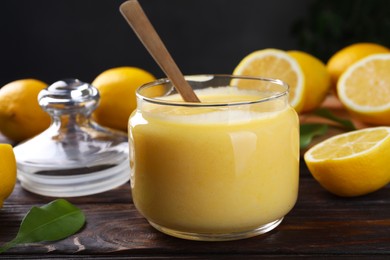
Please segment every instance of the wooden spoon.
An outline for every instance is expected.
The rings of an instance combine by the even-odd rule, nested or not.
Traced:
[[[120,5],[120,11],[145,47],[157,63],[173,84],[176,89],[186,102],[201,102],[191,87],[186,80],[174,61],[146,15],[137,0],[129,0]]]

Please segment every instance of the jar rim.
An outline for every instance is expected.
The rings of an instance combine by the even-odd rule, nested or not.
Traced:
[[[161,105],[177,106],[190,107],[215,107],[247,105],[255,104],[259,103],[268,102],[280,98],[289,94],[289,85],[285,82],[279,79],[269,78],[265,77],[247,76],[240,76],[225,74],[197,74],[193,75],[186,75],[184,76],[187,81],[201,82],[206,82],[199,79],[207,80],[211,80],[217,78],[225,78],[233,80],[253,80],[267,82],[285,88],[282,90],[276,91],[268,96],[264,97],[259,97],[259,99],[245,101],[219,102],[197,102],[175,101],[163,99],[159,97],[148,97],[140,93],[145,89],[157,86],[172,83],[168,78],[161,78],[151,82],[142,85],[136,90],[136,94],[137,98],[150,103]],[[176,90],[172,84],[171,90],[168,94]]]

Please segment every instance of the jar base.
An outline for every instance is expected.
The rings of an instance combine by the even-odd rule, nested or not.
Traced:
[[[22,171],[19,168],[17,175],[22,187],[29,191],[40,195],[54,197],[74,197],[91,195],[107,191],[117,187],[129,181],[130,177],[130,172],[129,161],[125,160],[120,164],[110,168],[98,171],[90,172],[86,174],[70,175],[54,176],[49,174],[45,175],[41,175]]]
[[[275,228],[283,221],[283,217],[272,222],[265,224],[253,229],[246,231],[235,232],[229,233],[196,233],[179,231],[164,227],[150,221],[149,222],[153,227],[159,231],[168,235],[183,239],[201,241],[225,241],[238,240],[248,238],[267,233]]]

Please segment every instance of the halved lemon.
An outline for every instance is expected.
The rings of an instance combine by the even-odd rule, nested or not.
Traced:
[[[316,109],[321,105],[328,93],[331,85],[330,76],[328,72],[324,63],[320,60],[314,56],[308,53],[301,51],[292,50],[286,52],[297,61],[301,68],[304,75],[305,80],[304,93],[304,101],[303,107],[301,112],[308,112],[312,111]]]
[[[242,59],[233,72],[233,75],[248,76],[253,76],[278,79],[287,83],[290,87],[289,94],[289,101],[292,107],[298,112],[302,111],[303,105],[304,81],[304,75],[297,61],[284,51],[276,49],[264,49],[253,52]]]
[[[389,161],[390,155],[390,127],[373,127],[349,132],[332,137],[314,146],[305,153],[304,159],[312,175],[325,189],[337,195],[348,197],[364,195],[377,190],[387,185],[390,181],[390,165]]]
[[[352,65],[343,73],[338,82],[337,88],[338,94],[340,100],[351,114],[361,121],[369,124],[380,125],[390,125],[390,54],[374,54],[360,60]]]
[[[385,53],[389,53],[390,50],[386,47],[375,43],[365,42],[361,42],[359,43],[355,43],[347,46],[341,49],[332,55],[328,61],[326,65],[330,75],[333,87],[335,89],[338,81],[343,72],[350,66],[354,63],[361,59],[373,54]]]

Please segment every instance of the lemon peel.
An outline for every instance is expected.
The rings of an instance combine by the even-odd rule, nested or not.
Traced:
[[[8,198],[14,189],[16,181],[16,174],[17,172],[16,161],[12,146],[9,144],[0,143],[0,180],[1,178],[0,187],[0,209],[3,205],[4,200]]]
[[[92,117],[96,122],[104,126],[112,128],[126,132],[128,121],[130,115],[136,107],[136,95],[135,93],[137,88],[144,84],[155,80],[155,77],[150,73],[140,68],[125,66],[123,67],[118,67],[109,69],[99,74],[91,84],[99,90],[100,96],[100,102],[96,110],[93,112]]]

